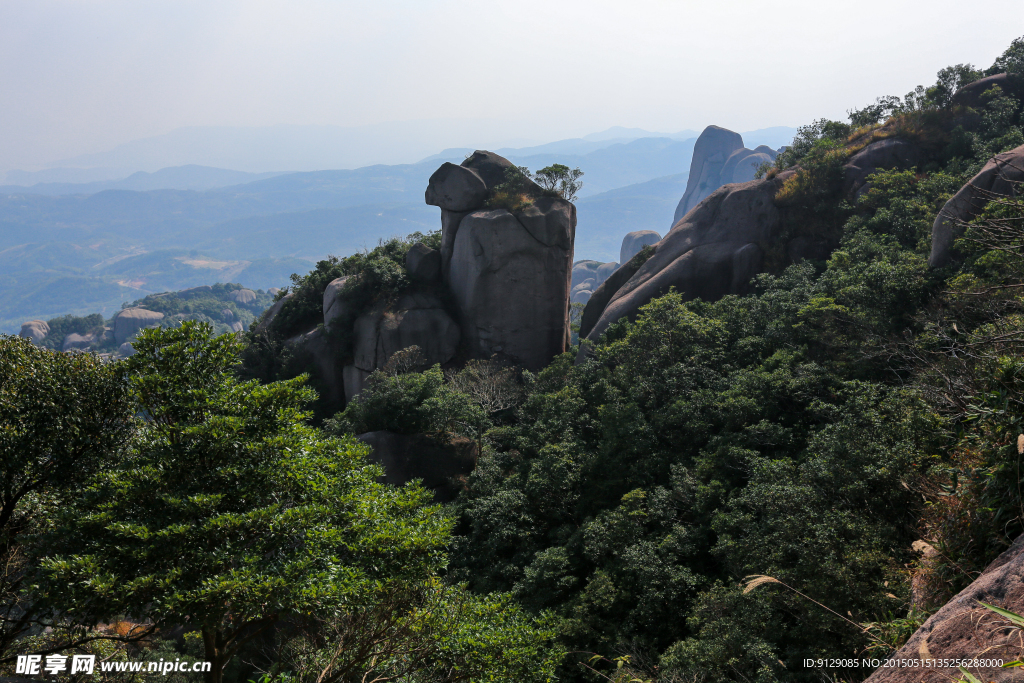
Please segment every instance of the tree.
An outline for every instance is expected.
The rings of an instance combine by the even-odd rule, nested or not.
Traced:
[[[583,183],[580,179],[585,173],[578,168],[570,170],[567,166],[560,164],[554,164],[538,170],[535,175],[535,181],[545,189],[556,192],[564,199],[571,202],[576,200],[578,191],[582,189]]]
[[[17,654],[12,646],[31,629],[52,626],[69,614],[52,615],[26,587],[31,565],[24,559],[24,541],[75,494],[83,481],[106,468],[115,467],[125,444],[136,426],[134,404],[119,369],[89,354],[66,354],[36,347],[29,339],[0,335],[0,563],[0,662],[11,660]],[[71,629],[66,638],[45,651],[52,652],[93,638]]]
[[[179,328],[145,331],[134,344],[137,353],[123,364],[146,421],[128,457],[114,467],[97,473],[74,504],[65,509],[36,547],[43,572],[42,588],[51,604],[104,620],[121,614],[157,625],[183,625],[202,634],[206,660],[212,663],[207,683],[221,682],[225,666],[245,644],[284,620],[300,615],[373,604],[378,594],[421,582],[441,569],[452,522],[426,503],[430,495],[417,485],[397,489],[376,482],[383,471],[365,463],[366,448],[351,438],[329,439],[307,425],[305,407],[315,396],[301,378],[264,385],[236,380],[229,372],[238,359],[238,343],[232,335],[213,338],[208,324],[187,322]]]

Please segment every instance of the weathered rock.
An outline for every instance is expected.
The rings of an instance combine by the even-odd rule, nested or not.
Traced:
[[[93,345],[96,339],[94,332],[87,335],[83,335],[76,333],[71,333],[66,336],[63,342],[62,351],[84,350]]]
[[[572,267],[571,284],[571,289],[587,280],[592,279],[596,281],[596,272],[601,263],[597,261],[589,260],[582,260],[574,263]]]
[[[281,291],[281,289],[276,287],[272,287],[267,290],[267,292],[272,295],[275,296]]]
[[[415,479],[420,479],[426,488],[433,490],[436,502],[446,502],[455,498],[462,486],[460,480],[468,476],[474,469],[477,457],[477,446],[471,439],[457,438],[446,444],[437,442],[422,435],[405,435],[384,431],[357,434],[357,438],[368,444],[373,451],[368,459],[381,465],[385,470],[384,482],[396,486],[401,486]]]
[[[651,230],[642,230],[628,233],[623,239],[620,251],[620,259],[619,263],[626,263],[645,246],[654,244],[661,240],[661,236],[658,232]]]
[[[447,285],[450,266],[450,262],[455,240],[461,220],[470,212],[454,212],[441,209],[442,238],[440,250],[441,254],[441,267],[442,279]]]
[[[114,318],[113,325],[114,338],[117,344],[122,344],[143,328],[156,326],[164,317],[163,313],[152,311],[139,307],[121,310]]]
[[[440,280],[441,270],[441,251],[425,246],[421,241],[411,247],[406,256],[406,268],[411,278],[417,281],[425,283],[432,283]]]
[[[130,342],[125,342],[119,346],[117,351],[118,355],[124,358],[130,357],[135,354],[135,350]]]
[[[221,310],[221,316],[225,321],[229,321],[234,318],[234,314],[232,310],[226,308]]]
[[[999,196],[1014,196],[1022,191],[1019,182],[1024,182],[1024,145],[994,157],[973,178],[945,203],[933,223],[931,251],[928,262],[931,267],[945,266],[952,258],[953,243],[961,233],[959,225],[978,216],[991,198]]]
[[[717,126],[708,126],[698,138],[695,144],[685,193],[676,208],[673,223],[677,222],[706,197],[723,184],[722,171],[728,158],[735,151],[743,148],[742,138],[739,134]]]
[[[236,321],[231,324],[232,331],[236,333],[243,332],[245,328],[244,324],[240,321]]]
[[[844,192],[849,193],[856,193],[864,186],[867,176],[881,169],[908,169],[919,164],[922,156],[919,148],[911,142],[895,138],[889,138],[873,142],[851,157],[843,167],[844,177]]]
[[[772,233],[779,222],[779,213],[772,198],[789,174],[784,173],[769,179],[720,187],[676,224],[668,234],[654,246],[654,254],[635,271],[630,263],[622,267],[592,296],[582,319],[580,335],[596,341],[610,324],[624,317],[634,319],[640,307],[674,287],[687,299],[700,298],[715,300],[726,294],[745,292],[750,278],[759,270]]]
[[[359,394],[365,386],[366,380],[370,373],[353,365],[346,365],[343,369],[343,387],[346,403],[350,402],[353,398]]]
[[[568,312],[571,259],[576,220],[575,207],[561,199],[547,197],[537,202],[538,214],[529,215],[525,225],[514,215],[503,209],[475,212],[462,219],[454,245],[449,274],[450,287],[458,305],[465,344],[471,357],[488,358],[498,352],[513,357],[529,369],[541,369],[556,355],[564,351],[569,336]]]
[[[983,109],[985,104],[982,97],[985,92],[993,87],[998,86],[1004,94],[1019,99],[1024,99],[1024,75],[1003,73],[984,78],[964,86],[953,95],[952,104],[969,107],[976,109]]]
[[[483,180],[488,190],[493,190],[496,186],[505,182],[507,170],[514,166],[511,162],[497,154],[483,150],[477,150],[462,162],[462,166],[472,170]],[[540,188],[530,181],[526,184],[539,196]]]
[[[253,303],[257,300],[257,295],[253,290],[247,289],[240,289],[232,292],[228,295],[229,298],[239,304],[244,305],[249,305]]]
[[[929,618],[891,659],[905,660],[905,666],[879,667],[864,683],[945,683],[960,676],[956,667],[937,667],[934,660],[953,659],[1012,661],[1020,656],[1021,646],[1018,633],[1008,627],[1008,621],[980,605],[979,600],[1020,614],[1024,613],[1024,535],[1001,555],[969,586]],[[968,667],[969,671],[983,682],[1021,681],[1020,669],[995,667]],[[914,661],[921,663],[912,667]]]
[[[29,338],[37,345],[42,342],[49,333],[50,329],[48,323],[42,320],[33,320],[23,323],[18,336]]]
[[[388,310],[381,304],[356,319],[354,326],[354,366],[367,373],[384,367],[389,357],[397,351],[412,346],[418,346],[429,364],[445,363],[452,359],[457,351],[460,338],[459,327],[447,312],[438,298],[431,294],[417,292],[403,296]]]
[[[341,292],[349,280],[350,276],[345,276],[336,279],[329,283],[324,292],[322,307],[325,328],[330,329],[335,320],[351,313],[351,306],[340,296]]]
[[[607,262],[598,267],[596,275],[596,283],[598,286],[606,280],[616,271],[620,263],[614,262]]]
[[[340,408],[344,399],[344,385],[343,368],[339,362],[337,354],[333,345],[321,329],[315,329],[304,334],[288,340],[294,347],[294,353],[306,355],[317,371],[315,377],[316,387],[322,398]]]
[[[574,294],[578,291],[588,290],[592,291],[598,287],[598,285],[595,278],[589,278],[571,288],[571,294]]]
[[[264,332],[272,325],[274,319],[284,306],[286,302],[294,297],[294,292],[290,292],[274,303],[264,314],[261,320],[257,326],[255,332],[259,333]]]
[[[472,170],[464,166],[446,162],[430,176],[425,194],[425,203],[452,211],[466,211],[474,209],[482,205],[487,196],[487,186],[482,178]]]
[[[573,291],[570,298],[570,303],[581,303],[586,304],[589,300],[593,293],[590,289],[579,289]]]

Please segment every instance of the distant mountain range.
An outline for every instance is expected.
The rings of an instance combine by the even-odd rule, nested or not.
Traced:
[[[16,331],[23,320],[70,313],[113,312],[122,303],[148,294],[221,281],[237,282],[255,289],[287,285],[289,273],[309,271],[315,261],[331,254],[342,256],[375,245],[380,238],[440,229],[439,210],[422,202],[428,177],[444,161],[460,162],[470,150],[450,149],[414,164],[369,166],[351,170],[258,174],[192,165],[135,173],[122,178],[85,183],[41,183],[31,186],[0,186],[0,331]],[[497,150],[513,162],[536,170],[553,162],[579,167],[586,172],[578,206],[576,257],[615,261],[623,235],[633,230],[653,229],[663,233],[670,227],[673,210],[685,188],[694,140],[638,134],[646,131],[612,129],[603,140],[582,138],[529,147]],[[768,129],[743,134],[746,145],[780,145],[792,138],[793,129]]]

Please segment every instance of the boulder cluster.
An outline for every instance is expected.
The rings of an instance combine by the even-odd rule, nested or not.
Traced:
[[[522,177],[519,181],[524,194],[509,208],[493,205],[494,193],[516,170],[507,159],[486,151],[476,151],[461,164],[443,163],[429,179],[424,201],[441,209],[441,249],[434,249],[421,242],[412,246],[406,255],[405,270],[414,285],[395,298],[382,300],[368,310],[356,310],[348,295],[359,275],[341,277],[328,284],[323,296],[324,332],[313,330],[290,340],[312,355],[327,391],[336,400],[347,402],[360,392],[372,371],[383,369],[396,352],[416,346],[422,364],[447,366],[473,359],[502,358],[532,370],[539,370],[567,348],[571,338],[568,315],[576,211],[574,205]],[[330,340],[333,334],[351,338],[352,354],[338,365],[338,354]],[[293,294],[278,300],[264,317],[256,331],[265,330]]]

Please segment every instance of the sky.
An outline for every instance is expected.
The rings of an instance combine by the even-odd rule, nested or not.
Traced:
[[[0,170],[42,168],[191,125],[255,127],[289,125],[376,126],[426,121],[439,145],[476,147],[557,140],[621,126],[669,132],[715,124],[740,131],[780,125],[797,126],[821,117],[844,118],[848,109],[934,81],[937,69],[962,61],[985,67],[1024,31],[1024,4],[1019,0],[989,0],[982,11],[971,11],[962,0],[869,0],[853,3],[817,0],[628,0],[0,0]]]

